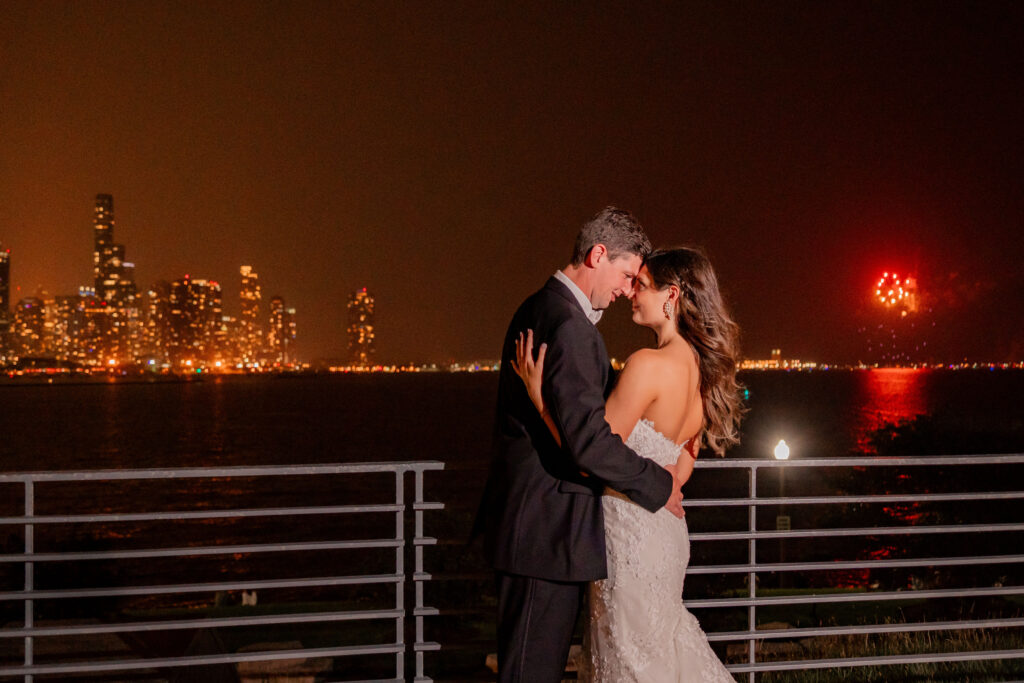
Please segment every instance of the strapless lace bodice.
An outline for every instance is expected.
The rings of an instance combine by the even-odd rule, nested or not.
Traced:
[[[663,466],[675,463],[680,453],[687,443],[677,444],[671,439],[654,428],[653,422],[645,418],[641,418],[626,441],[626,445],[639,455],[650,459]]]

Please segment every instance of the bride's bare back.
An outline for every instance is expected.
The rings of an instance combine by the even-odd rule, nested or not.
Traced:
[[[677,443],[682,443],[697,435],[703,423],[703,408],[699,391],[699,372],[695,353],[682,338],[677,337],[660,349],[640,349],[629,358],[607,403],[606,412],[610,427],[625,441],[640,418],[649,419],[657,431],[671,438]]]

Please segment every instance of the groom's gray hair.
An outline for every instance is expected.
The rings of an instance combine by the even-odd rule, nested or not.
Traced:
[[[582,227],[577,235],[571,263],[575,266],[582,265],[590,251],[596,244],[602,244],[607,248],[610,259],[614,259],[626,253],[639,255],[643,259],[651,252],[651,244],[638,220],[629,212],[609,205],[600,211]]]

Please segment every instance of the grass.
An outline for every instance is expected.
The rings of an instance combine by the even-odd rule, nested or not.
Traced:
[[[816,637],[796,641],[800,659],[845,659],[859,657],[880,657],[911,654],[975,652],[991,650],[1020,650],[1023,636],[1020,628],[911,633],[901,632],[883,634]],[[758,683],[865,683],[896,681],[914,682],[973,683],[1003,681],[1024,676],[1024,656],[1018,659],[911,664],[855,666],[840,668],[798,670],[760,673],[755,677]],[[790,655],[773,654],[770,647],[764,647],[758,655],[758,661],[783,661],[794,657]],[[746,657],[735,657],[736,663],[743,661]]]

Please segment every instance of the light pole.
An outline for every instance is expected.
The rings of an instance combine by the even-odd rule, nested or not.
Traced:
[[[779,513],[776,518],[776,531],[789,531],[791,528],[791,520],[789,516],[785,514],[785,507],[784,503],[780,503]],[[790,449],[784,440],[780,440],[774,449],[774,457],[778,460],[783,461],[788,459],[790,455]],[[785,466],[779,468],[780,474],[780,498],[785,498]],[[785,562],[785,538],[779,538],[779,563]],[[780,580],[780,587],[784,587],[785,572],[780,572],[779,576]]]

